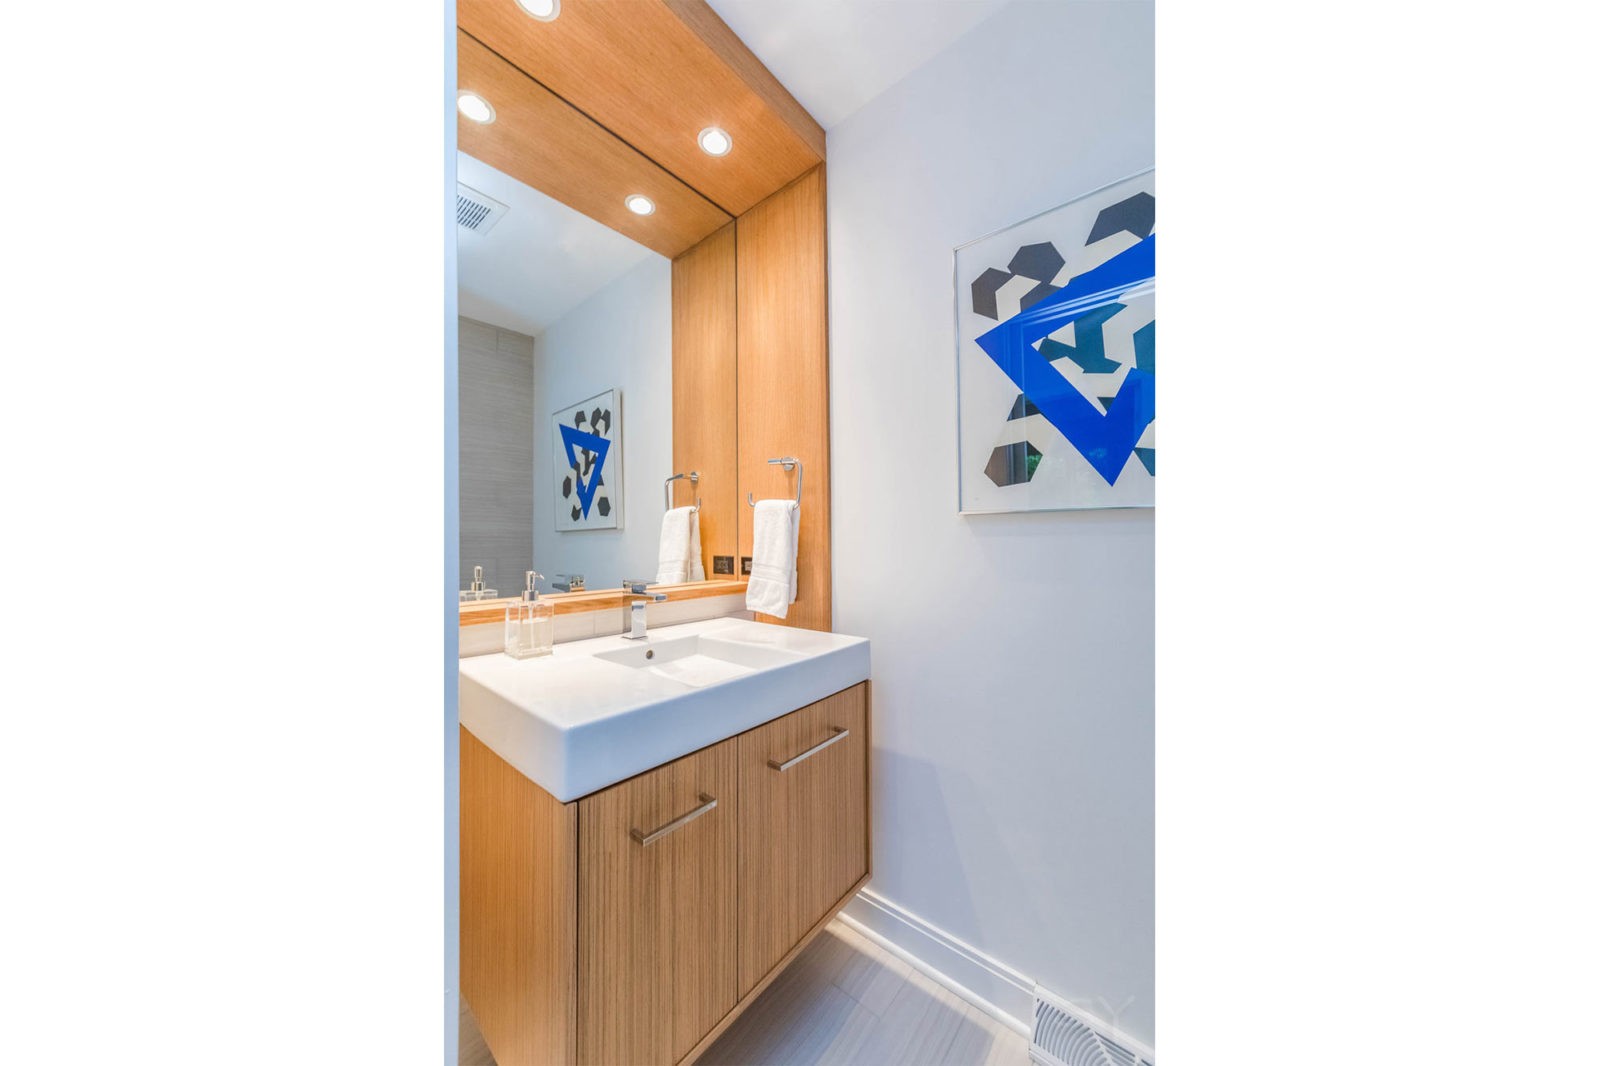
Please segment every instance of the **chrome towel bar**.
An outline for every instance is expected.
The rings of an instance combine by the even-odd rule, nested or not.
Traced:
[[[664,483],[665,505],[667,510],[673,509],[672,488],[672,482],[686,478],[691,481],[692,485],[697,486],[700,475],[695,470],[687,474],[676,473],[666,478]],[[695,508],[698,513],[701,507],[701,500],[697,494]]]
[[[803,464],[795,457],[783,457],[781,458],[772,458],[767,460],[768,465],[782,465],[786,471],[798,470],[794,503],[799,507],[803,488]],[[751,493],[747,490],[747,501],[750,507],[754,508],[755,502]]]

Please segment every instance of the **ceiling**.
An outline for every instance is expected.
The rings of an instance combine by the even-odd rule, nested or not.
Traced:
[[[528,335],[537,335],[592,294],[655,253],[628,238],[466,154],[458,153],[458,181],[509,206],[494,228],[481,235],[457,226],[459,312],[464,316]]]
[[[1006,0],[708,0],[713,9],[824,128],[831,128],[1003,7]]]

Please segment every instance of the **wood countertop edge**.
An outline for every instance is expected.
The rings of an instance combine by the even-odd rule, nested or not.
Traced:
[[[540,596],[540,601],[552,603],[555,615],[621,609],[634,595],[619,589],[586,590],[582,592],[545,594]],[[746,580],[715,581],[678,585],[649,586],[650,592],[667,595],[666,603],[729,595],[742,595],[746,588]],[[460,610],[460,626],[467,626],[502,623],[507,604],[518,602],[517,598],[499,599],[462,603]]]

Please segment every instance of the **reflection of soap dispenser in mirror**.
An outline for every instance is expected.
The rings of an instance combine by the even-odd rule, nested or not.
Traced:
[[[475,565],[473,571],[473,580],[469,589],[460,590],[460,600],[463,602],[497,598],[499,593],[495,590],[485,588],[483,577],[483,569],[481,565]]]
[[[522,600],[507,605],[505,617],[504,652],[518,659],[547,655],[553,651],[554,607],[550,602],[539,600],[536,585],[539,574],[531,570],[526,573],[526,586]]]

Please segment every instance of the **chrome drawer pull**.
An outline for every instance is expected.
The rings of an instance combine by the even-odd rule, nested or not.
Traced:
[[[647,834],[636,828],[630,830],[631,837],[642,846],[648,846],[653,843],[716,808],[719,801],[703,792],[698,795],[702,805]]]
[[[834,735],[811,748],[781,763],[773,759],[769,759],[767,764],[770,768],[783,772],[816,754],[833,744],[846,738],[849,734],[849,730],[833,726]]]

